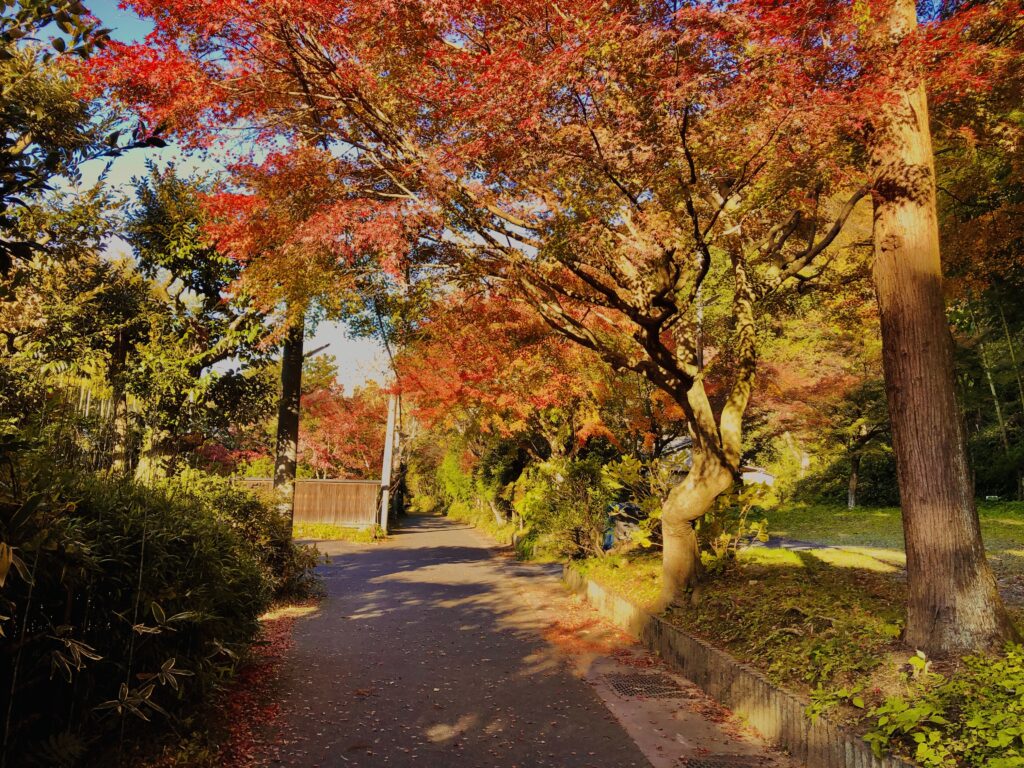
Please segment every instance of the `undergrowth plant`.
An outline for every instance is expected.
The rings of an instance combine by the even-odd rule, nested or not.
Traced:
[[[157,718],[179,717],[227,678],[258,632],[258,618],[277,595],[308,592],[313,555],[292,545],[274,510],[255,496],[220,479],[191,475],[149,489],[129,480],[73,473],[55,476],[38,475],[22,483],[22,496],[13,496],[8,486],[0,500],[0,687],[3,749],[7,766],[73,766],[87,751],[104,752],[133,732],[128,725]]]
[[[921,652],[909,659],[907,677],[909,693],[888,698],[868,714],[873,725],[865,737],[878,756],[894,748],[908,752],[924,768],[952,768],[957,765],[975,768],[1021,768],[1024,764],[1024,647],[1012,643],[1001,656],[973,655],[963,658],[962,667],[949,676],[932,671],[928,660]]]

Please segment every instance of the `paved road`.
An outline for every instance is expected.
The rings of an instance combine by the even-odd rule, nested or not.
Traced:
[[[579,622],[580,606],[545,569],[520,565],[496,554],[476,531],[442,518],[412,518],[384,544],[365,547],[333,542],[319,545],[333,557],[321,570],[327,594],[316,613],[296,623],[295,645],[281,672],[282,701],[274,737],[281,752],[269,765],[350,766],[612,767],[686,765],[672,749],[687,744],[686,754],[741,753],[750,761],[728,765],[777,765],[774,758],[746,736],[738,736],[705,709],[660,701],[619,702],[585,671],[624,663],[610,658],[610,643],[629,647],[630,642],[595,618]],[[632,672],[642,659],[630,655]],[[695,691],[687,691],[688,701],[700,699]]]

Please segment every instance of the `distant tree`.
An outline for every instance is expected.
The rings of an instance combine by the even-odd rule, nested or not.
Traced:
[[[299,459],[317,478],[357,478],[374,479],[380,477],[386,429],[387,395],[377,384],[370,382],[349,395],[337,384],[317,388],[303,396]]]
[[[202,185],[180,178],[173,168],[163,171],[151,168],[149,176],[136,182],[136,199],[126,215],[126,238],[134,250],[141,272],[153,281],[167,311],[155,318],[144,341],[136,349],[132,387],[145,406],[142,413],[144,432],[136,473],[142,479],[166,474],[177,455],[204,442],[202,423],[209,420],[208,406],[219,399],[218,390],[261,385],[260,379],[245,376],[241,368],[263,363],[267,353],[258,345],[266,333],[263,317],[244,294],[233,294],[240,272],[240,264],[221,253],[206,232]],[[214,367],[232,359],[238,366],[222,372]]]

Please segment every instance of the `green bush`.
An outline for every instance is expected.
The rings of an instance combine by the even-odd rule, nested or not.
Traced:
[[[237,531],[263,565],[265,579],[271,586],[275,598],[303,597],[309,593],[314,583],[313,569],[317,557],[315,549],[294,544],[291,522],[276,510],[273,500],[257,492],[232,483],[231,479],[195,470],[188,470],[163,482],[162,486],[169,495],[184,498]]]
[[[471,500],[473,495],[473,479],[471,474],[462,469],[459,457],[455,451],[448,451],[436,471],[436,486],[441,497],[445,503],[450,505],[459,502],[467,502]]]
[[[174,713],[201,699],[230,672],[257,632],[258,618],[276,592],[300,589],[308,583],[309,555],[283,546],[281,525],[253,494],[195,475],[152,489],[127,481],[80,475],[31,483],[26,496],[0,498],[0,687],[10,707],[3,735],[9,765],[70,765],[88,748],[100,748],[130,720]]]
[[[602,537],[607,524],[609,504],[614,500],[612,493],[602,481],[602,464],[599,456],[583,459],[552,458],[542,463],[530,465],[520,477],[515,486],[513,506],[533,535],[527,539],[533,542],[533,554],[578,557],[603,554]]]
[[[974,768],[1022,768],[1024,764],[1024,646],[1009,645],[1004,656],[975,655],[963,659],[963,667],[948,677],[930,671],[928,661],[920,654],[910,659],[910,695],[890,698],[870,713],[875,724],[866,737],[878,755],[894,744],[904,747],[918,763],[926,768],[951,768],[956,765]]]

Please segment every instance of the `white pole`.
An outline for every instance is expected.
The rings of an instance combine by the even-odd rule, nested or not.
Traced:
[[[390,497],[390,487],[392,476],[392,459],[394,444],[397,396],[393,394],[389,398],[385,445],[381,477],[381,496],[380,525],[386,535],[388,528],[388,513]]]

